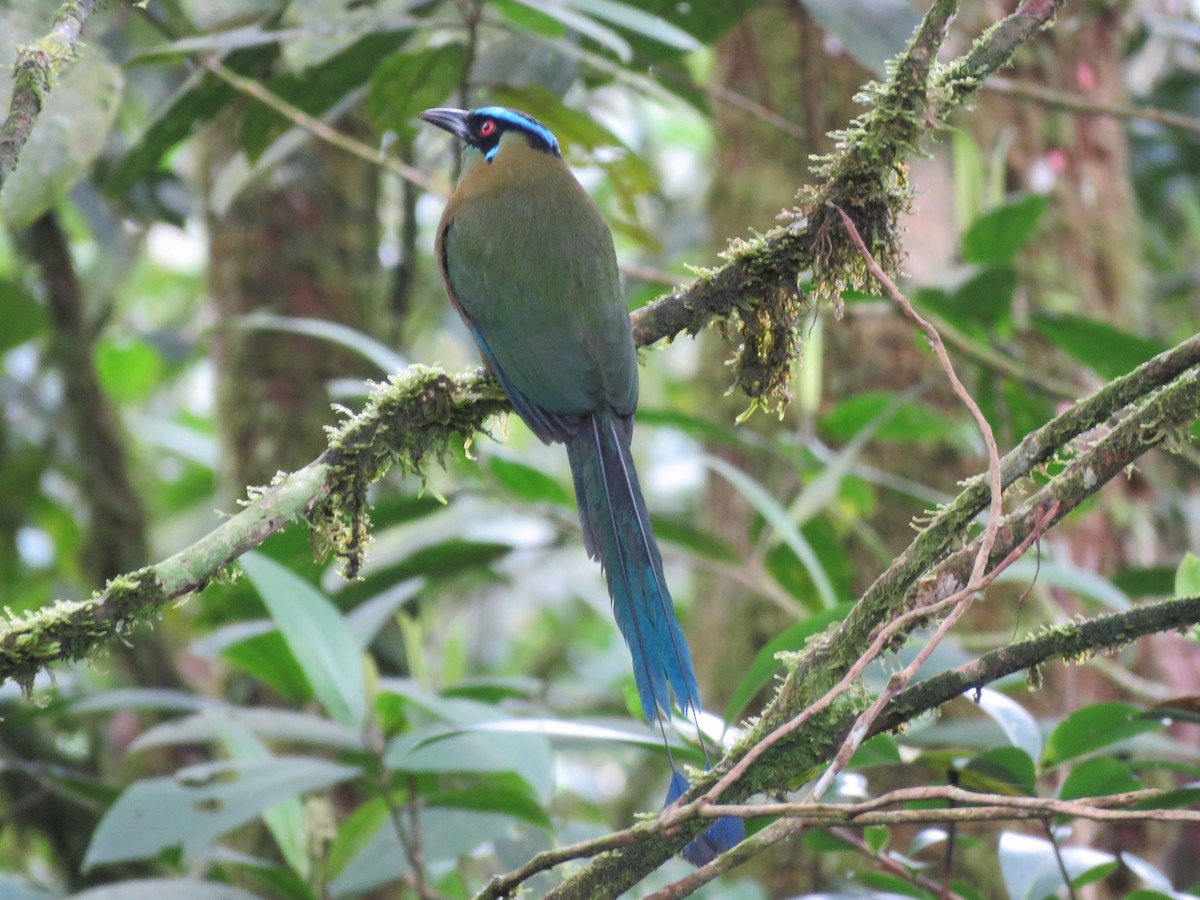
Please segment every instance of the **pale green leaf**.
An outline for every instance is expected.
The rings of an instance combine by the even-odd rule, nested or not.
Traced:
[[[1174,589],[1175,596],[1181,598],[1200,596],[1200,557],[1193,553],[1186,552],[1175,572]]]
[[[315,694],[331,717],[349,727],[360,729],[364,726],[367,714],[367,700],[360,648],[345,620],[334,605],[314,587],[278,563],[261,554],[249,553],[240,558],[240,564],[270,612],[294,657],[307,678]]]
[[[94,832],[83,863],[84,870],[101,864],[152,858],[167,849],[181,846],[185,859],[200,855],[218,836],[257,817],[263,809],[289,797],[325,788],[360,775],[360,769],[305,757],[279,757],[274,759],[221,761],[183,768],[172,776],[144,779],[132,784],[108,810]]]
[[[830,609],[837,605],[837,598],[831,582],[815,553],[797,525],[792,521],[787,512],[763,486],[740,470],[720,458],[708,456],[704,462],[733,485],[768,523],[779,538],[793,551],[812,579],[824,608]]]
[[[308,850],[304,810],[298,797],[290,796],[263,809],[261,815],[285,860],[300,878],[307,880],[311,875],[312,863]],[[220,715],[211,715],[213,725],[221,737],[231,757],[240,760],[272,760],[273,756],[267,746],[241,724]]]
[[[104,148],[121,100],[125,80],[121,68],[109,61],[98,47],[91,47],[63,74],[34,125],[17,165],[0,191],[0,217],[13,231],[27,227],[68,193]]]

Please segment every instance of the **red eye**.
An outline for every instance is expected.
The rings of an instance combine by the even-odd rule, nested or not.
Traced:
[[[483,122],[480,128],[480,134],[484,137],[490,137],[496,130],[496,125],[494,121],[489,119]]]

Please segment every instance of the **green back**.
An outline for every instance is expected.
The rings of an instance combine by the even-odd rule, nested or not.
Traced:
[[[556,415],[583,415],[608,407],[623,416],[632,414],[638,397],[636,356],[609,227],[590,198],[560,158],[529,149],[519,135],[514,142],[507,137],[493,162],[487,164],[477,152],[469,153],[462,178],[443,220],[442,260],[455,301],[475,328],[508,383],[541,409]]]

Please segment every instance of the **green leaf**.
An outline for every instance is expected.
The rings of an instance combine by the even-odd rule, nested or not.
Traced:
[[[1010,744],[1021,749],[1032,760],[1038,759],[1042,753],[1042,742],[1040,732],[1035,719],[1026,709],[1005,694],[989,688],[984,688],[978,692],[978,707],[1000,726]],[[976,692],[969,692],[965,695],[975,700]]]
[[[549,37],[561,37],[567,32],[561,21],[535,8],[517,0],[490,0],[488,8],[495,10],[517,26],[521,31],[530,31]]]
[[[106,393],[116,401],[122,403],[141,401],[160,383],[164,366],[162,358],[158,352],[149,342],[127,335],[101,341],[97,344],[95,360],[97,376]]]
[[[8,900],[60,900],[61,894],[57,891],[52,892],[34,885],[26,879],[0,870],[0,895]],[[0,15],[0,26],[4,23]]]
[[[303,704],[312,699],[313,691],[311,684],[275,624],[267,619],[253,622],[237,623],[222,628],[207,637],[211,639],[229,639],[215,654],[258,680],[290,701]],[[198,642],[208,646],[211,641]]]
[[[803,840],[805,848],[820,852],[843,852],[857,849],[855,845],[844,838],[825,829],[817,828],[804,829]]]
[[[746,430],[707,421],[676,410],[649,407],[637,410],[637,421],[639,426],[648,425],[673,429],[700,441],[744,451],[761,450],[763,443],[758,435],[751,433]]]
[[[472,541],[459,538],[451,538],[416,550],[394,565],[376,567],[369,575],[367,581],[374,590],[379,590],[381,586],[423,576],[431,580],[458,577],[474,569],[486,569],[493,563],[512,552],[514,548],[508,544]],[[339,599],[344,597],[348,600],[361,598],[365,592],[357,583],[350,585],[339,594]]]
[[[930,900],[931,895],[907,879],[881,872],[860,869],[852,873],[852,883],[863,885],[871,889],[870,896],[886,897],[890,900],[894,900],[898,897],[911,897],[920,900]]]
[[[532,777],[530,783],[548,789],[547,776],[553,777],[549,746],[542,736],[481,734],[446,725],[429,725],[411,729],[389,742],[383,761],[391,770],[414,773],[491,772],[515,772]],[[546,766],[535,772],[530,768],[535,762]]]
[[[711,532],[687,520],[672,517],[652,516],[653,530],[659,542],[665,544],[671,544],[687,551],[699,559],[711,562],[742,563],[742,556],[729,544]]]
[[[285,861],[301,879],[308,880],[312,869],[312,861],[309,855],[305,816],[299,797],[291,796],[264,808],[261,814]],[[211,717],[231,757],[237,760],[250,760],[269,761],[274,758],[267,747],[253,734],[239,723],[218,714]]]
[[[503,701],[512,699],[529,700],[541,692],[542,682],[535,678],[524,676],[499,676],[497,677],[483,677],[460,680],[444,689],[445,696],[462,698],[496,706]]]
[[[380,630],[395,614],[398,609],[416,598],[425,583],[424,579],[413,578],[388,587],[373,597],[357,606],[346,615],[347,623],[359,647],[365,652]]]
[[[92,837],[82,866],[86,870],[101,864],[151,858],[168,849],[181,846],[186,859],[200,855],[220,835],[255,818],[265,808],[297,794],[323,789],[360,775],[358,768],[306,757],[279,757],[267,760],[220,761],[180,769],[174,776],[139,780],[129,787],[105,814]]]
[[[1131,808],[1138,809],[1160,809],[1183,808],[1200,806],[1200,784],[1193,784],[1174,790],[1166,791],[1159,795],[1138,802]]]
[[[776,658],[778,653],[799,651],[811,636],[825,630],[830,625],[841,620],[850,610],[852,604],[844,603],[813,615],[789,627],[770,641],[758,651],[746,672],[734,690],[726,710],[726,721],[735,722],[751,699],[763,689],[783,664]]]
[[[333,604],[310,584],[266,556],[251,552],[240,558],[240,565],[258,592],[317,697],[331,717],[345,725],[360,731],[365,724],[367,713],[366,691],[360,649],[347,624]]]
[[[1045,194],[1029,194],[988,211],[974,221],[962,237],[962,258],[968,262],[995,264],[1010,263],[1019,251],[1032,237],[1047,206],[1048,198]]]
[[[837,40],[855,60],[878,76],[884,76],[887,62],[903,50],[920,20],[919,12],[906,0],[804,0],[803,6],[822,29]]]
[[[662,739],[658,734],[633,725],[626,729],[606,722],[602,724],[576,720],[544,719],[507,719],[481,723],[471,730],[484,732],[539,735],[585,744],[592,742],[627,744],[652,749],[662,747]]]
[[[890,829],[885,826],[869,826],[864,829],[863,836],[868,847],[871,853],[878,854],[882,852],[887,845],[890,837]]]
[[[945,843],[948,838],[948,833],[941,827],[931,827],[922,830],[913,838],[907,849],[908,856],[915,856],[930,847]],[[961,843],[963,839],[960,833],[956,833],[955,839],[956,843]]]
[[[1072,592],[1085,599],[1097,602],[1117,612],[1122,612],[1132,608],[1132,600],[1110,580],[1073,564],[1069,560],[1055,561],[1043,559],[1020,559],[995,578],[997,582],[1028,586],[1035,583]]]
[[[329,849],[326,864],[326,876],[328,880],[336,880],[350,862],[361,853],[383,826],[390,822],[391,812],[382,798],[374,798],[361,803],[344,818]]]
[[[10,279],[0,278],[0,309],[4,309],[4,328],[0,330],[0,354],[33,338],[44,330],[47,319],[45,310],[41,303],[19,283]]]
[[[889,734],[880,734],[865,741],[856,752],[846,767],[851,770],[860,770],[877,766],[885,766],[898,765],[903,762],[896,740]]]
[[[588,161],[604,170],[618,195],[628,200],[635,196],[658,191],[658,178],[651,167],[614,133],[587,113],[567,106],[559,97],[542,87],[528,85],[520,87],[496,87],[491,94],[501,104],[525,110],[534,115],[554,133],[568,155],[586,149],[592,156]],[[607,152],[596,153],[600,148]]]
[[[552,823],[546,808],[532,792],[524,780],[512,773],[497,773],[478,779],[478,783],[469,786],[446,788],[426,793],[422,798],[427,807],[443,807],[493,813],[501,813],[548,831],[552,830]]]
[[[950,141],[952,157],[951,166],[953,172],[956,221],[969,224],[981,215],[988,196],[997,196],[990,193],[983,154],[978,142],[961,128],[953,132]]]
[[[1035,314],[1030,318],[1033,329],[1077,361],[1089,367],[1102,377],[1109,379],[1125,374],[1167,348],[1161,342],[1141,337],[1119,329],[1108,323],[1068,314]]]
[[[1161,721],[1144,716],[1134,706],[1118,703],[1097,703],[1076,710],[1055,728],[1047,740],[1042,760],[1043,769],[1050,769],[1070,760],[1099,750],[1119,742],[1162,727]]]
[[[982,268],[957,287],[947,302],[956,314],[949,317],[967,322],[977,322],[990,327],[1011,320],[1012,305],[1017,286],[1017,273],[1014,267],[1006,265],[993,265]]]
[[[167,897],[173,900],[260,900],[259,896],[232,885],[184,878],[147,878],[114,882],[70,895],[72,900],[162,900]],[[1,892],[9,900],[21,900],[20,896]]]
[[[391,769],[408,772],[514,772],[523,778],[540,797],[548,798],[553,788],[554,775],[553,758],[548,740],[544,735],[533,733],[501,734],[469,730],[477,726],[507,720],[508,716],[499,708],[467,700],[436,695],[428,695],[387,680],[380,683],[381,690],[402,690],[404,698],[439,723],[419,726],[390,740],[384,755],[384,763]]]
[[[271,79],[265,86],[271,93],[312,116],[321,116],[350,93],[370,81],[380,61],[392,54],[411,33],[411,29],[381,29],[365,35],[341,51],[299,73],[290,73]],[[251,160],[256,160],[279,138],[293,126],[293,122],[263,104],[254,104],[247,111],[239,127],[238,136],[240,144]]]
[[[366,101],[366,110],[373,125],[380,131],[393,131],[409,135],[414,134],[420,124],[416,117],[424,109],[440,105],[459,83],[466,63],[466,49],[460,44],[448,44],[440,47],[419,51],[400,51],[385,59],[375,67]]]
[[[108,60],[100,46],[94,46],[70,66],[46,101],[45,107],[34,123],[17,165],[8,178],[0,195],[0,215],[13,231],[27,227],[70,191],[103,150],[121,102],[124,84],[123,70]]]
[[[962,433],[962,427],[951,417],[926,405],[913,401],[897,401],[895,393],[881,391],[860,393],[841,402],[820,419],[819,428],[832,441],[849,441],[865,428],[875,427],[874,438],[883,441],[949,441]]]
[[[705,458],[705,463],[732,484],[768,523],[779,539],[793,551],[811,577],[822,604],[828,610],[837,606],[837,598],[831,582],[820,561],[803,535],[800,528],[790,519],[787,512],[763,486],[740,470],[720,458],[710,456]]]
[[[521,823],[508,815],[451,808],[434,808],[421,809],[418,820],[424,860],[438,870],[442,861],[451,861],[468,854],[485,844],[496,841],[511,833]],[[327,885],[330,895],[336,897],[359,894],[402,877],[409,871],[408,856],[397,834],[393,817],[387,817],[362,848]]]
[[[615,31],[602,25],[589,16],[580,13],[559,2],[547,2],[547,0],[517,0],[533,9],[552,17],[568,29],[593,41],[601,47],[611,51],[623,63],[629,63],[632,58],[632,47]],[[571,36],[549,38],[555,42],[571,40]]]
[[[1200,595],[1200,556],[1190,552],[1185,553],[1175,573],[1174,584],[1174,595],[1179,598],[1193,597]]]
[[[662,18],[616,0],[560,0],[563,4],[580,10],[591,16],[663,44],[684,51],[699,50],[702,45],[691,35]]]
[[[198,124],[211,118],[236,95],[236,91],[214,75],[205,72],[189,80],[162,110],[148,124],[136,143],[126,151],[107,179],[106,189],[113,194],[126,194],[141,179],[155,174],[169,152],[179,143],[191,135]],[[278,49],[275,43],[233,52],[222,61],[226,67],[239,74],[250,77],[260,76],[278,58]]]
[[[1112,576],[1112,584],[1127,596],[1137,598],[1174,596],[1174,581],[1177,570],[1171,566],[1123,566]]]
[[[278,31],[266,30],[258,24],[239,28],[231,28],[220,31],[198,34],[172,41],[166,41],[144,48],[130,48],[130,52],[125,61],[126,66],[178,62],[198,54],[226,55],[234,51],[277,43],[287,35]]]
[[[139,751],[160,747],[213,742],[223,737],[216,722],[229,722],[260,739],[331,748],[335,750],[365,750],[361,735],[346,726],[323,717],[286,709],[239,707],[213,702],[204,712],[159,723],[142,732],[130,745],[130,750]]]
[[[1155,866],[1146,860],[1128,851],[1124,851],[1120,854],[1122,863],[1144,883],[1148,886],[1149,890],[1139,890],[1125,895],[1124,900],[1151,900],[1151,898],[1163,898],[1163,900],[1175,900],[1175,898],[1191,896],[1186,894],[1182,895],[1174,893],[1171,880]],[[1168,892],[1166,894],[1158,893],[1160,891]]]
[[[1060,787],[1059,798],[1065,800],[1105,796],[1139,790],[1142,788],[1142,784],[1125,765],[1110,757],[1098,757],[1082,761],[1074,766]]]
[[[1017,441],[1044,424],[1054,417],[1055,413],[1053,406],[1048,397],[1038,392],[1033,392],[1013,379],[1006,379],[1002,382],[1000,394],[1007,412],[1008,426],[1011,430],[1013,442]],[[989,416],[989,421],[999,421],[999,415]]]
[[[726,3],[681,3],[676,0],[638,0],[637,6],[647,12],[669,21],[704,43],[711,43],[731,28],[763,0],[742,0]]]
[[[488,459],[488,470],[497,481],[511,493],[522,500],[532,503],[547,502],[559,506],[573,506],[573,499],[565,487],[558,481],[540,470],[526,464],[494,455]]]
[[[190,712],[204,709],[212,702],[196,695],[182,690],[148,688],[107,690],[82,697],[69,704],[72,714],[126,710],[148,710],[168,712]]]
[[[999,861],[1005,886],[1011,900],[1040,900],[1064,887],[1059,865],[1059,858],[1074,886],[1087,883],[1116,869],[1118,862],[1113,855],[1085,847],[1059,846],[1057,850],[1046,840],[1012,832],[1004,832],[999,843]]]
[[[871,417],[832,457],[824,462],[815,478],[808,479],[788,508],[789,516],[799,524],[804,525],[822,512],[835,504],[844,486],[848,484],[853,469],[862,453],[881,428],[889,421],[897,408],[889,405],[880,416]]]
[[[359,330],[343,324],[324,319],[261,313],[253,313],[224,320],[222,325],[251,330],[270,331],[313,337],[354,352],[377,367],[383,374],[390,374],[407,366],[409,361],[390,347]]]
[[[763,568],[768,576],[788,594],[798,600],[805,611],[821,611],[822,607],[813,581],[806,567],[787,544],[775,542],[768,548],[763,561]],[[801,537],[812,549],[814,556],[825,564],[836,565],[842,558],[840,545],[836,545],[832,556],[821,552],[825,549],[812,540],[813,533],[819,531],[815,526],[822,523],[820,519],[810,522],[799,529]],[[841,584],[835,583],[834,574],[826,569],[825,573],[835,594],[845,597],[849,592],[844,579]],[[839,594],[839,589],[847,592]]]
[[[40,779],[54,790],[60,797],[72,800],[91,817],[115,802],[120,793],[120,787],[113,781],[98,779],[94,772],[88,772],[86,768],[78,768],[62,766],[51,766],[41,773]],[[0,897],[7,897],[1,890]]]
[[[960,786],[967,790],[987,793],[1018,794],[1032,797],[1036,791],[1036,774],[1033,760],[1025,750],[1015,746],[993,748],[972,758],[959,774]]]

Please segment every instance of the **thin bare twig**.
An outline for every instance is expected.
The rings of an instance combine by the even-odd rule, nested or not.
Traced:
[[[1080,623],[1064,623],[1055,635],[1043,634],[994,650],[977,660],[904,689],[889,708],[886,719],[876,724],[877,732],[897,728],[916,716],[977,687],[1020,670],[1040,666],[1052,659],[1073,658],[1091,648],[1117,646],[1144,634],[1168,631],[1200,623],[1200,597],[1164,601]],[[494,900],[512,895],[525,880],[564,863],[643,842],[662,833],[677,822],[661,817],[609,835],[540,853],[520,868],[496,877],[477,895],[477,900]],[[771,845],[808,826],[804,820],[790,817],[769,825],[717,860],[717,870],[705,868],[694,874],[728,871]],[[895,802],[906,802],[917,797],[901,791],[919,791],[921,799],[957,800],[952,787],[903,788],[886,796]],[[1076,808],[1083,818],[1098,818],[1090,809],[1107,807],[1137,795],[1091,798],[1089,809]],[[1044,807],[1013,811],[1012,798],[1004,798],[1007,818],[1042,817],[1048,813]],[[880,797],[860,805],[854,824],[863,824],[863,816],[883,812]],[[1003,815],[978,806],[972,814],[940,810],[941,814],[986,820]],[[1128,819],[1159,818],[1164,812],[1173,817],[1176,811],[1170,810],[1129,811]],[[762,806],[744,807],[749,815],[766,814],[772,807]],[[705,818],[730,807],[705,804]],[[688,806],[689,814],[700,818],[700,804]],[[987,799],[986,795],[969,794],[976,803]],[[806,802],[803,809],[811,811],[816,805]],[[687,881],[697,887],[705,881]]]
[[[876,852],[859,836],[847,827],[836,827],[827,829],[833,836],[867,856],[878,866],[892,876],[906,880],[931,892],[937,892],[945,900],[966,900],[962,896],[950,890],[927,876],[909,869],[888,852]],[[953,841],[948,841],[949,846]]]
[[[811,802],[728,805],[701,805],[696,812],[699,817],[710,818],[728,815],[746,818],[765,816],[803,819],[809,824],[823,827],[832,824],[855,827],[871,825],[929,824],[957,821],[986,821],[1017,818],[1027,819],[1060,816],[1107,821],[1133,821],[1142,820],[1200,822],[1200,810],[1176,809],[1130,809],[1136,805],[1159,798],[1163,793],[1152,788],[1078,800],[1068,800],[974,792],[946,785],[896,789],[859,803],[815,803]],[[932,801],[955,804],[944,808],[891,808]]]
[[[701,797],[692,803],[665,811],[662,816],[672,825],[691,817],[692,806],[715,804],[724,792],[741,778],[753,763],[778,742],[794,733],[804,724],[828,708],[853,685],[873,659],[883,650],[895,635],[910,625],[914,620],[929,617],[960,603],[964,592],[959,590],[936,602],[920,606],[897,617],[880,630],[869,647],[849,669],[840,681],[818,700],[754,745],[738,763],[734,766]],[[1020,558],[1049,522],[1053,521],[1057,507],[1056,503],[1053,508],[1041,517],[1038,525],[1013,550],[1007,557],[990,572],[984,575],[977,590],[986,587],[1007,567]]]
[[[993,76],[983,86],[984,91],[1031,101],[1050,108],[1061,109],[1081,115],[1147,121],[1195,133],[1200,133],[1200,118],[1154,107],[1138,106],[1097,101],[1075,94],[1040,85]]]
[[[1067,889],[1069,900],[1077,900],[1077,896],[1064,860],[1058,840],[1055,836],[1051,821],[1047,818],[1042,818],[1041,824],[1047,840],[1051,847],[1060,875]]]
[[[439,187],[420,171],[391,156],[387,156],[380,150],[348,136],[276,95],[257,80],[240,75],[222,64],[216,57],[209,56],[201,58],[201,63],[206,69],[238,91],[260,102],[317,138],[350,154],[380,167],[438,196],[446,196],[446,190]]]
[[[1002,504],[1003,486],[999,451],[990,424],[957,375],[938,330],[917,312],[908,299],[872,256],[853,221],[843,209],[835,206],[845,228],[871,274],[897,306],[924,332],[955,395],[968,410],[975,421],[987,450],[990,498],[987,522],[967,584],[953,596],[957,598],[951,610],[909,665],[889,678],[888,684],[867,710],[861,714],[832,762],[810,790],[811,799],[819,799],[856,752],[874,722],[896,693],[909,683],[944,638],[970,606],[977,592],[983,589],[986,571],[1003,513]]]
[[[1135,810],[1122,808],[1157,796],[1157,791],[1147,790],[1091,799],[1085,802],[974,793],[950,787],[900,789],[859,804],[817,804],[813,803],[709,806],[699,810],[698,815],[708,818],[732,815],[743,817],[774,815],[780,818],[716,859],[687,876],[647,896],[645,900],[678,900],[775,844],[811,827],[917,824],[922,825],[968,822],[1043,819],[1048,815],[1061,815],[1100,821],[1171,821],[1200,822],[1200,810]],[[880,807],[916,801],[940,800],[962,804],[953,808],[885,810]]]

